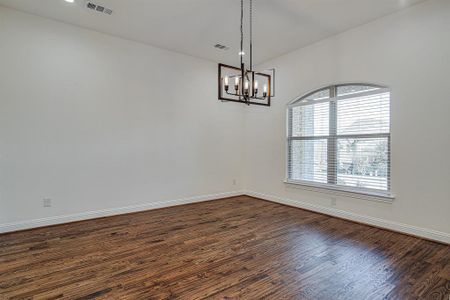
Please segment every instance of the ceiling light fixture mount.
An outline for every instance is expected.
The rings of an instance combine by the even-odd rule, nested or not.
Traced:
[[[249,61],[249,68],[245,67],[244,58],[245,54],[244,47],[244,0],[241,0],[240,23],[240,50],[238,54],[240,58],[240,67],[236,67],[220,63],[218,66],[218,100],[225,101],[239,102],[249,105],[254,105],[271,106],[271,97],[274,97],[273,91],[274,77],[274,71],[272,68],[269,73],[264,72],[257,72],[253,70],[253,0],[249,0]],[[233,88],[230,88],[230,82],[233,83]],[[263,87],[261,92],[260,86]]]

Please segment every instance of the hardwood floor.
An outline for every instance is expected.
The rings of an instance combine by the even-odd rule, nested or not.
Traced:
[[[219,200],[87,221],[15,233],[0,236],[0,299],[255,299],[450,299],[450,246],[445,245],[248,197],[242,196]]]

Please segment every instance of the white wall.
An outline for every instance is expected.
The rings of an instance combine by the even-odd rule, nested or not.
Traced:
[[[245,188],[252,195],[450,242],[450,95],[449,91],[450,49],[450,2],[446,0],[432,0],[268,62],[263,67],[277,67],[277,96],[270,108],[218,102],[216,94],[216,64],[6,9],[0,7],[0,232],[94,216],[149,208],[228,195]],[[330,207],[330,194],[309,191],[285,185],[285,105],[300,94],[328,84],[354,81],[378,83],[392,87],[392,188],[396,198],[392,204],[338,196],[336,207]],[[53,199],[53,208],[42,208],[42,198]]]
[[[99,215],[84,213],[101,210],[101,215],[166,205],[160,202],[191,197],[188,201],[228,195],[227,192],[241,190],[243,107],[217,101],[216,88],[217,67],[214,63],[144,45],[0,7],[0,231],[11,230]],[[43,198],[52,198],[52,208],[42,208]],[[71,217],[58,217],[81,213]]]
[[[277,71],[277,95],[271,108],[248,107],[246,117],[246,135],[245,172],[246,188],[255,195],[340,216],[425,236],[450,242],[450,38],[450,0],[432,0],[378,20],[265,63],[260,68],[275,67]],[[331,207],[330,194],[308,191],[284,184],[286,151],[285,143],[286,131],[286,104],[297,96],[326,85],[347,82],[365,82],[382,84],[392,88],[392,191],[397,196],[392,204],[376,202],[346,197],[337,197],[337,207]]]

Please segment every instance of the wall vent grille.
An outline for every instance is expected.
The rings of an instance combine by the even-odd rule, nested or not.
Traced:
[[[92,2],[88,1],[86,4],[86,8],[87,8],[90,10],[96,11],[97,12],[107,14],[112,16],[113,10],[105,7],[101,5],[98,5]]]
[[[216,48],[222,50],[227,50],[230,48],[226,46],[221,44],[217,44],[213,46]]]

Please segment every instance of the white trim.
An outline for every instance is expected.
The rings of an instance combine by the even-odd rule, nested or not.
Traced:
[[[250,191],[245,191],[246,195],[282,204],[288,205],[313,211],[345,219],[370,225],[395,231],[444,243],[450,244],[450,233],[443,232],[425,228],[417,227],[412,225],[400,223],[370,216],[361,215],[354,213],[337,209],[309,203],[303,201],[290,199],[256,192]]]
[[[393,203],[395,196],[388,191],[386,192],[367,189],[357,188],[342,186],[326,184],[322,184],[313,182],[303,181],[298,181],[287,179],[284,182],[284,183],[293,187],[307,190],[320,193],[333,194],[331,195],[350,197],[354,198],[367,200],[380,202]]]
[[[77,221],[87,220],[102,217],[111,216],[134,212],[149,210],[185,204],[207,201],[236,196],[243,195],[244,191],[233,191],[231,192],[227,192],[182,198],[176,200],[160,201],[123,207],[84,212],[75,214],[56,216],[10,223],[0,224],[0,233],[4,233],[9,232],[46,226],[67,223]]]
[[[367,83],[345,83],[341,84],[329,85],[310,92],[298,98],[293,100],[287,104],[286,116],[287,133],[285,155],[285,183],[301,188],[318,192],[326,193],[361,199],[392,203],[395,197],[390,191],[391,185],[391,138],[392,118],[389,118],[390,126],[389,133],[371,134],[362,134],[340,135],[337,134],[331,135],[331,128],[328,136],[317,136],[295,137],[291,136],[292,125],[289,118],[289,115],[293,107],[320,103],[325,102],[334,102],[347,99],[386,93],[392,93],[391,89],[385,86]],[[388,139],[388,174],[387,179],[388,191],[384,192],[373,189],[348,187],[332,184],[324,184],[306,181],[296,180],[289,179],[290,155],[290,143],[294,140],[310,140],[325,139],[327,140],[332,139],[347,138],[362,138],[383,137]],[[335,95],[336,89],[340,86],[347,86],[352,85],[371,86],[379,89],[371,90],[365,92],[339,96],[333,95],[333,89]],[[312,94],[328,88],[332,97],[317,101],[303,103],[302,99]],[[389,101],[389,110],[392,111],[392,101]],[[336,149],[333,150],[335,161],[336,159]],[[331,150],[328,150],[327,155],[329,156]],[[327,177],[331,174],[327,172]]]

